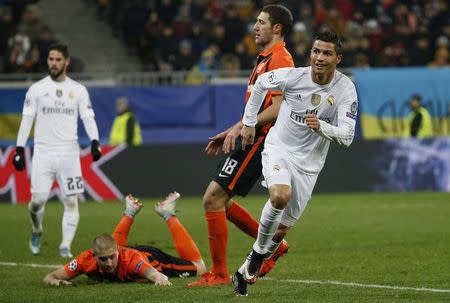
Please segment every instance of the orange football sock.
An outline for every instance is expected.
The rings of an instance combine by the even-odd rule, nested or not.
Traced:
[[[259,224],[257,220],[243,207],[239,204],[236,201],[232,200],[232,204],[226,211],[226,217],[241,230],[248,235],[256,239],[258,232],[258,228]]]
[[[218,276],[223,277],[227,277],[229,276],[227,268],[227,250],[228,230],[226,216],[225,211],[211,212],[213,211],[206,211],[206,216],[208,231],[208,235],[210,251],[213,264],[212,271]]]
[[[112,238],[116,241],[118,245],[122,246],[126,246],[127,244],[127,238],[132,224],[134,219],[131,217],[124,215],[116,227],[112,235]]]
[[[166,221],[174,242],[175,248],[179,256],[183,259],[189,261],[197,261],[201,259],[200,251],[188,232],[181,223],[176,216],[170,216]]]

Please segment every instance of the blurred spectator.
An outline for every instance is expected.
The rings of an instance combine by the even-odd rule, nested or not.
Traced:
[[[422,106],[422,99],[420,95],[416,94],[410,97],[410,104],[411,112],[406,119],[406,123],[403,132],[403,137],[420,137],[418,138],[430,137],[433,135],[432,120],[430,115],[427,109]]]
[[[7,55],[6,72],[32,72],[36,71],[36,67],[39,60],[39,52],[36,47],[32,48],[31,41],[28,35],[24,31],[23,27],[20,27],[17,33],[11,37],[8,41],[8,47],[9,47]]]
[[[221,72],[221,76],[225,78],[235,78],[239,77],[240,68],[240,64],[239,60],[236,55],[230,54],[226,54],[221,57],[220,61],[219,68]]]
[[[53,33],[49,27],[45,26],[43,27],[42,27],[40,31],[39,36],[36,42],[36,46],[38,50],[39,54],[38,64],[37,68],[39,72],[45,72],[48,70],[47,61],[48,47],[52,44],[56,42],[56,40],[54,37]]]
[[[5,55],[8,49],[8,41],[9,37],[13,34],[14,30],[14,27],[12,21],[12,9],[6,6],[0,6],[0,58]]]
[[[449,52],[448,48],[441,47],[437,49],[435,53],[434,59],[428,63],[428,66],[431,67],[445,67],[450,65],[449,60]]]
[[[41,29],[44,25],[40,17],[40,13],[39,8],[35,5],[28,5],[23,12],[21,25],[23,29],[27,34],[31,40],[32,41],[34,41],[38,39],[39,35]]]
[[[141,129],[139,123],[135,118],[133,113],[130,109],[128,99],[125,97],[121,97],[116,100],[116,109],[117,115],[114,120],[111,128],[109,144],[113,145],[126,144],[130,146],[135,146],[142,145],[142,140]]]
[[[193,55],[192,50],[192,45],[190,41],[188,40],[183,40],[179,42],[178,57],[174,64],[174,69],[176,70],[185,71],[189,71],[195,65],[196,61],[196,57]]]
[[[213,49],[206,49],[202,54],[198,63],[191,70],[187,76],[186,84],[200,84],[205,83],[206,80],[213,76],[214,70],[218,69],[217,68],[216,58],[217,52]]]
[[[240,43],[236,44],[234,53],[235,53],[239,61],[240,68],[243,70],[251,70],[254,64],[254,58],[250,56],[249,55],[246,46],[243,42],[238,42]]]

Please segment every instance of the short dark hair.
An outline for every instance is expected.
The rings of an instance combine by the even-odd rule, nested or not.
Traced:
[[[421,95],[417,94],[413,94],[411,97],[411,100],[415,99],[416,100],[420,103],[421,103],[422,99]]]
[[[67,45],[58,42],[51,44],[48,48],[48,53],[50,53],[50,51],[55,50],[61,52],[65,58],[66,60],[69,56],[69,54]]]
[[[320,32],[315,38],[314,41],[318,40],[326,42],[329,42],[334,44],[335,50],[338,55],[341,55],[342,53],[342,43],[340,39],[337,34],[331,31]]]
[[[281,24],[282,26],[281,36],[283,37],[288,34],[292,30],[293,24],[293,18],[292,14],[289,9],[284,6],[280,5],[268,5],[264,7],[263,6],[262,12],[269,14],[269,19],[273,27],[276,24]]]

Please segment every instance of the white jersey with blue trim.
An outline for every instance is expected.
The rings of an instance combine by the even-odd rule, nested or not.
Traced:
[[[332,81],[325,85],[319,85],[313,81],[311,67],[285,68],[275,70],[260,76],[253,88],[252,94],[246,106],[243,119],[244,125],[255,126],[259,105],[263,102],[265,91],[274,89],[283,91],[284,95],[276,123],[270,130],[265,142],[266,147],[274,148],[288,156],[296,168],[306,173],[318,174],[324,165],[330,142],[334,142],[340,145],[349,146],[354,138],[358,104],[356,89],[353,83],[347,76],[336,70]],[[304,120],[306,114],[316,114],[320,121],[320,131],[314,131],[307,127]]]
[[[35,148],[40,150],[57,151],[74,151],[79,150],[78,141],[78,115],[82,118],[90,117],[94,117],[94,113],[86,87],[67,77],[64,81],[58,82],[52,80],[50,75],[33,84],[27,91],[23,108],[23,115],[35,117],[34,142]]]

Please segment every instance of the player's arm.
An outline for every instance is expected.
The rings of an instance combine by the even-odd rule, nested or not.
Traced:
[[[46,275],[43,280],[44,284],[48,285],[57,286],[71,285],[72,283],[68,280],[70,280],[76,276],[69,276],[66,272],[63,266],[56,270]]]
[[[79,104],[80,117],[83,123],[85,129],[88,136],[91,141],[91,153],[94,162],[100,159],[102,155],[99,142],[99,134],[97,126],[94,117],[95,116],[89,96],[87,90],[84,86],[81,92],[81,96]]]
[[[260,127],[268,123],[272,123],[276,121],[280,107],[282,99],[282,95],[277,95],[272,97],[272,104],[262,112],[258,114],[257,119],[257,123],[254,127]],[[235,144],[236,140],[240,135],[242,129],[244,125],[241,120],[229,129],[224,141],[222,149],[224,153],[228,153],[235,149]]]
[[[36,101],[34,97],[35,91],[33,86],[27,91],[23,107],[23,111],[22,118],[19,129],[17,137],[16,146],[16,151],[13,160],[13,164],[16,170],[20,171],[24,169],[26,165],[25,161],[25,157],[24,148],[32,127],[37,110],[37,106]]]
[[[253,87],[250,97],[246,105],[242,121],[243,125],[241,132],[242,142],[242,148],[245,149],[246,145],[253,144],[255,133],[255,127],[259,121],[260,116],[258,114],[260,108],[264,100],[267,90],[275,90],[284,91],[289,74],[295,69],[291,68],[282,68],[264,74],[260,76]],[[267,119],[269,115],[265,117]]]
[[[345,100],[339,107],[337,112],[338,116],[338,125],[334,126],[324,121],[318,119],[317,115],[309,114],[305,116],[305,122],[309,128],[310,128],[326,139],[343,146],[348,147],[353,141],[357,116],[357,107],[358,103],[357,98],[356,91],[353,86],[349,91]]]
[[[146,269],[144,273],[145,278],[153,282],[154,282],[155,285],[160,285],[164,286],[171,285],[173,284],[169,281],[167,276],[163,274],[158,271],[153,267],[150,267]]]

